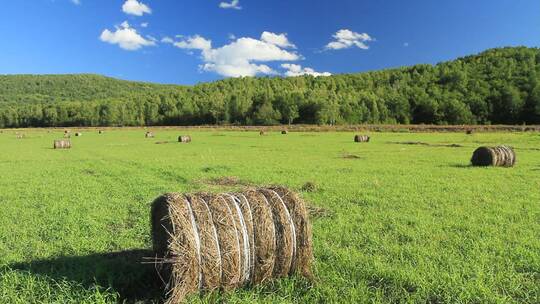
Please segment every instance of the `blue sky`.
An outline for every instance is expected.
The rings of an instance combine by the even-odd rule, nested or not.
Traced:
[[[0,11],[0,74],[40,74],[95,73],[124,79],[179,84],[192,84],[236,76],[295,75],[305,74],[323,75],[367,71],[423,63],[435,63],[478,52],[494,47],[523,45],[534,47],[540,46],[540,0],[461,0],[445,1],[423,0],[419,1],[387,0],[276,0],[270,1],[248,0],[18,0],[4,2]]]

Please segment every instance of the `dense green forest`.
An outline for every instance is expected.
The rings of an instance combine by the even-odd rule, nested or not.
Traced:
[[[211,124],[266,125],[283,123],[326,124],[398,123],[405,124],[540,124],[540,48],[517,47],[492,49],[476,55],[434,65],[421,65],[381,71],[320,77],[305,76],[286,78],[236,78],[189,86],[163,85],[125,81],[94,75],[28,75],[0,76],[0,127],[97,126],[188,125]]]

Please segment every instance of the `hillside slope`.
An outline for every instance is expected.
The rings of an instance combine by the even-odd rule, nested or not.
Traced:
[[[536,48],[515,47],[488,50],[482,53],[434,65],[420,65],[389,70],[315,78],[310,76],[287,78],[237,78],[190,86],[164,85],[126,81],[95,75],[14,75],[0,76],[0,127],[89,126],[184,125],[209,124],[275,124],[282,123],[353,124],[364,123],[503,124],[540,123],[540,50]]]

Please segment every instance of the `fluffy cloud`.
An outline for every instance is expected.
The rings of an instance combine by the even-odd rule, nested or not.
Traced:
[[[183,41],[175,42],[174,45],[179,48],[184,49],[192,49],[204,51],[208,51],[211,50],[211,46],[212,42],[198,35],[196,35],[192,37],[189,37]]]
[[[239,0],[232,0],[232,2],[231,3],[225,2],[221,2],[219,5],[220,8],[227,9],[235,9],[239,10],[243,8],[240,6],[239,5]]]
[[[127,1],[123,4],[122,9],[124,13],[137,16],[141,16],[146,13],[151,14],[152,12],[149,6],[137,0],[125,0]]]
[[[285,76],[293,77],[305,75],[310,75],[315,77],[324,76],[331,76],[332,74],[328,72],[316,72],[314,69],[306,67],[303,68],[301,65],[286,63],[285,64],[281,64],[281,67],[288,70],[285,72]]]
[[[261,36],[261,40],[268,43],[273,44],[279,47],[284,48],[296,48],[295,44],[290,43],[286,35],[287,34],[277,34],[264,31]]]
[[[261,40],[245,37],[237,39],[228,44],[218,48],[213,48],[211,41],[198,35],[189,37],[173,44],[179,48],[189,50],[197,50],[201,51],[201,57],[204,63],[200,66],[202,70],[215,72],[223,76],[230,77],[253,76],[260,74],[272,75],[278,73],[262,62],[285,61],[295,61],[302,58],[295,52],[288,51],[275,44],[261,39]],[[272,33],[267,33],[273,35],[280,36]]]
[[[325,49],[330,50],[337,50],[350,48],[355,46],[361,49],[367,49],[370,47],[366,43],[375,40],[366,33],[359,33],[346,29],[342,29],[337,32],[332,36],[335,40],[331,42],[326,45]]]
[[[174,40],[170,37],[166,36],[162,38],[161,41],[162,43],[173,44],[174,42]]]
[[[150,25],[149,24],[148,22],[144,22],[140,24],[141,27],[146,28]]]
[[[132,29],[126,20],[119,26],[117,26],[115,31],[111,31],[107,29],[104,30],[100,36],[100,40],[112,44],[116,44],[123,49],[132,51],[137,50],[145,46],[152,46],[156,44],[153,38],[149,38],[147,39],[143,37],[133,28]]]

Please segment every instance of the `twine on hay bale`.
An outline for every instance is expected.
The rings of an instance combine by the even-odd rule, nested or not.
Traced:
[[[178,138],[178,142],[183,143],[190,143],[192,140],[191,136],[179,136]]]
[[[366,135],[355,135],[354,140],[356,142],[368,142],[370,141],[370,137]]]
[[[145,138],[153,138],[155,137],[154,133],[150,132],[146,132],[145,134]]]
[[[200,291],[227,290],[263,283],[269,280],[296,274],[312,279],[311,264],[313,259],[311,229],[305,204],[296,194],[282,187],[250,188],[240,193],[205,194],[188,194],[172,193],[163,195],[154,201],[151,214],[153,245],[156,256],[154,263],[166,283],[167,303],[181,303],[187,295]]]
[[[472,166],[492,166],[511,167],[515,165],[516,161],[516,155],[512,147],[501,145],[503,146],[489,147],[481,147],[475,150],[471,159]]]
[[[55,140],[53,146],[54,149],[70,149],[71,147],[71,141],[69,140]]]

